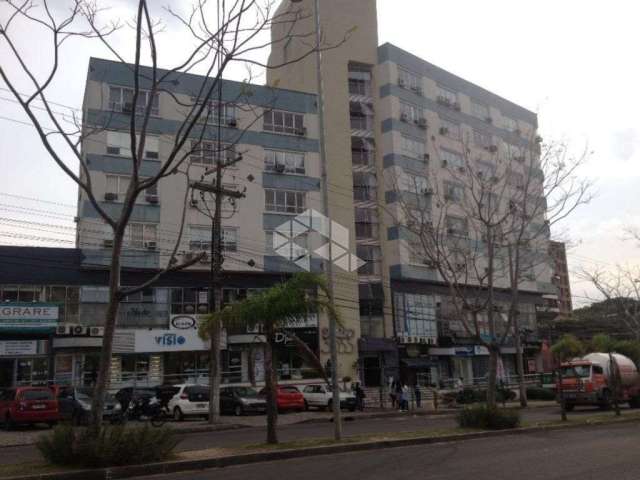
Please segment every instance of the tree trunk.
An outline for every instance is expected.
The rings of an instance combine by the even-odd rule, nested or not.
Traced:
[[[267,407],[267,444],[278,444],[277,429],[278,412],[277,405],[277,379],[275,367],[276,363],[274,349],[275,341],[273,328],[267,325],[267,340],[265,344],[265,384]]]
[[[619,403],[619,383],[618,368],[617,363],[614,358],[612,352],[609,352],[610,369],[610,376],[612,383],[612,398],[614,407],[615,415],[617,416],[621,416],[620,408]]]
[[[221,381],[220,362],[220,351],[221,329],[220,325],[217,321],[211,333],[210,341],[209,362],[210,401],[209,402],[209,413],[208,424],[220,423],[220,385]]]
[[[557,387],[561,410],[561,419],[563,422],[567,422],[566,404],[565,400],[564,391],[562,387],[563,378],[561,366],[558,370],[558,387]]]
[[[248,376],[251,386],[255,388],[257,383],[256,378],[255,372],[256,358],[256,350],[254,345],[250,346],[248,365]]]
[[[516,349],[516,355],[518,375],[519,393],[519,399],[521,407],[525,408],[528,405],[526,387],[524,375],[524,366],[523,351],[519,327],[518,315],[516,314],[514,318],[515,345]]]
[[[118,296],[118,292],[120,288],[120,256],[123,240],[123,234],[115,234],[114,243],[111,259],[111,265],[109,281],[109,301],[105,318],[104,333],[97,378],[92,401],[92,429],[97,433],[101,430],[104,407],[104,402],[107,386],[109,382],[110,370],[112,358],[113,342],[120,300]]]
[[[487,403],[489,407],[496,407],[496,396],[497,374],[497,369],[499,352],[499,348],[492,344],[489,349],[490,356],[489,359],[488,385],[487,388]]]

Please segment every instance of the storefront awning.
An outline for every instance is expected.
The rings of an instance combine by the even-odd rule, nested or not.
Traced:
[[[405,358],[400,361],[409,368],[417,369],[424,368],[428,368],[438,366],[435,362],[429,358]]]

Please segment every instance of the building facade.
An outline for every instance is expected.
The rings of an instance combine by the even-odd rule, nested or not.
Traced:
[[[566,249],[566,245],[562,242],[552,241],[549,244],[549,250],[553,265],[553,283],[557,288],[557,303],[558,313],[561,318],[566,319],[570,317],[572,313],[572,301]]]

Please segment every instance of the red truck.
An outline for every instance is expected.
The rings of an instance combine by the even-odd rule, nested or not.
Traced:
[[[4,390],[0,393],[0,420],[8,430],[19,424],[28,424],[45,423],[51,426],[55,425],[59,419],[59,414],[58,403],[51,389],[43,387],[17,387]]]
[[[583,357],[561,364],[562,382],[557,384],[558,392],[562,389],[564,395],[566,410],[571,411],[577,405],[593,405],[605,409],[610,408],[613,401],[614,384],[612,380],[612,362],[608,353],[592,353]],[[632,360],[625,356],[614,353],[612,357],[620,375],[620,393],[618,399],[620,403],[629,403],[630,408],[640,408],[640,375],[636,366]],[[558,403],[561,395],[558,395]]]

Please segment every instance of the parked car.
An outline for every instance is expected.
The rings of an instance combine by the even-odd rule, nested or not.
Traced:
[[[182,384],[169,386],[163,390],[168,398],[169,393],[175,392],[172,397],[168,400],[167,407],[173,418],[177,421],[182,421],[186,417],[201,416],[207,418],[209,413],[209,388],[205,386],[199,385]]]
[[[59,418],[59,414],[58,403],[55,398],[53,391],[45,387],[17,387],[4,390],[0,395],[0,420],[8,430],[19,424],[22,425],[28,424],[45,423],[51,426],[55,425]]]
[[[132,398],[142,396],[140,397],[150,398],[155,397],[157,392],[155,388],[151,387],[146,388],[136,387],[126,387],[121,389],[116,392],[115,397],[119,402],[121,406],[122,410],[126,410]]]
[[[92,388],[82,387],[83,388],[61,385],[54,385],[52,389],[58,402],[60,415],[60,420],[70,421],[75,424],[85,424],[89,422],[91,417],[91,406],[93,399],[94,391]],[[112,394],[106,394],[104,402],[103,419],[110,419],[121,412],[121,406],[118,400]]]
[[[305,403],[305,408],[314,407],[330,410],[332,409],[333,401],[333,394],[331,388],[323,384],[318,384],[316,385],[306,385],[303,390],[303,394]],[[354,394],[350,392],[345,392],[339,391],[340,408],[355,412],[356,406],[356,400]]]
[[[298,388],[292,385],[284,385],[282,386],[278,386],[277,393],[277,406],[279,411],[289,411],[294,410],[301,411],[305,410],[305,401],[303,395]],[[260,395],[265,396],[265,389],[261,389]]]
[[[223,387],[220,391],[220,407],[221,413],[229,413],[238,416],[251,413],[266,413],[266,401],[264,397],[259,394],[256,390],[250,387]]]

